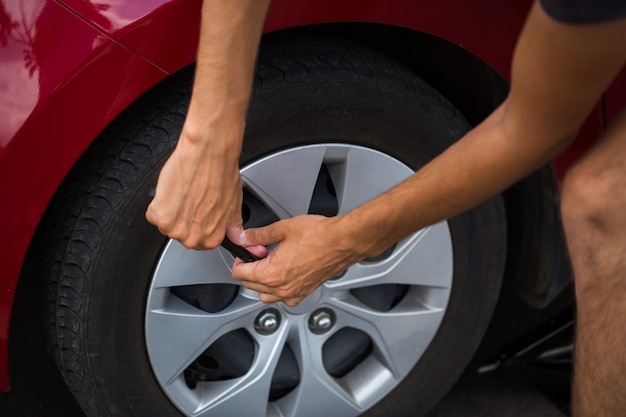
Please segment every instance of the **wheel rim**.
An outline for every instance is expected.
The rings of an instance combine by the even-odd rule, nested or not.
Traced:
[[[231,277],[232,255],[222,248],[210,251],[187,250],[175,241],[168,242],[159,260],[149,288],[146,316],[146,346],[154,373],[164,392],[185,416],[319,416],[350,417],[359,415],[382,399],[407,376],[433,339],[445,313],[452,286],[453,253],[450,232],[445,221],[411,234],[381,256],[352,266],[343,275],[327,282],[293,309],[281,303],[269,305],[261,304],[256,293],[246,289]],[[373,149],[341,144],[324,144],[299,147],[275,153],[246,166],[241,171],[246,193],[259,204],[249,206],[251,220],[259,211],[281,219],[314,211],[313,206],[333,206],[334,213],[344,213],[377,195],[409,176],[412,170],[397,160]],[[329,184],[325,191],[319,186],[321,182]]]

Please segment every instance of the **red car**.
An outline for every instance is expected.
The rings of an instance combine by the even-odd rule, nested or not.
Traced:
[[[413,234],[378,257],[365,260],[329,282],[295,308],[260,303],[256,294],[238,285],[229,275],[233,257],[227,250],[193,251],[163,237],[143,217],[160,168],[175,145],[188,105],[199,26],[200,0],[0,0],[0,286],[0,389],[9,390],[8,351],[15,291],[26,281],[25,265],[44,283],[42,298],[28,301],[45,310],[50,346],[62,374],[87,416],[384,416],[427,412],[452,385],[472,357],[487,328],[503,285],[532,308],[545,308],[568,286],[569,278],[558,213],[558,184],[568,166],[599,134],[625,101],[626,76],[623,72],[590,117],[575,144],[557,160],[478,208]],[[490,113],[506,97],[512,51],[530,5],[530,1],[274,0],[266,23],[241,160],[246,228],[305,213],[335,215],[351,209],[407,177]]]

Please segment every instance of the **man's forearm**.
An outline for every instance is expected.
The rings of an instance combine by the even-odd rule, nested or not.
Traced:
[[[511,184],[547,162],[570,142],[565,136],[558,144],[545,143],[543,147],[538,146],[528,147],[521,138],[507,137],[502,125],[505,103],[497,111],[460,141],[411,177],[382,195],[347,214],[343,222],[346,227],[346,233],[363,257],[376,255],[410,233],[464,211],[500,192]]]
[[[225,119],[229,121],[237,120],[243,122],[250,97],[255,61],[265,17],[270,0],[204,0],[202,8],[202,22],[195,79],[190,106],[183,134],[190,140],[201,138],[215,125]],[[234,153],[238,155],[238,149],[234,149]]]

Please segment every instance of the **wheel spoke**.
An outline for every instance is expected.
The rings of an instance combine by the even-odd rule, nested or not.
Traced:
[[[159,293],[155,291],[150,298],[148,312],[146,332],[147,343],[153,368],[158,378],[166,384],[170,383],[178,376],[201,354],[217,339],[230,331],[251,326],[259,309],[260,303],[240,296],[227,308],[222,312],[214,314],[204,313],[163,290]]]
[[[278,406],[282,412],[287,417],[308,417],[331,416],[335,415],[344,417],[357,416],[363,411],[346,392],[333,380],[322,378],[317,378],[313,379],[309,378],[299,387],[296,392],[279,401]]]
[[[324,156],[327,148],[323,146],[312,146],[292,151],[286,151],[272,157],[270,162],[262,160],[242,170],[242,180],[252,193],[279,217],[283,219],[307,213],[309,208],[318,175],[324,160]]]
[[[170,240],[156,269],[152,285],[153,288],[166,288],[183,285],[204,284],[227,284],[240,284],[231,277],[230,267],[234,258],[227,251],[222,249],[201,251],[187,249],[177,241]]]
[[[339,214],[344,214],[394,186],[411,175],[413,171],[396,160],[383,154],[362,148],[355,147],[350,149],[345,159],[342,163],[328,165],[330,175],[334,183],[337,194],[339,206]]]
[[[259,349],[252,367],[245,376],[231,381],[222,381],[206,383],[204,389],[204,397],[210,399],[208,404],[203,407],[202,411],[196,414],[199,417],[205,416],[236,417],[244,416],[257,417],[265,417],[267,413],[271,381],[287,337],[287,326],[283,325],[280,331],[268,336],[256,336]]]
[[[302,373],[300,383],[295,391],[278,401],[276,405],[280,410],[282,415],[286,417],[303,417],[336,416],[349,417],[358,415],[364,411],[347,390],[325,371],[322,358],[322,345],[326,337],[315,336],[305,331],[300,331],[298,342],[293,344],[298,355]]]
[[[396,378],[413,367],[416,359],[420,357],[437,330],[444,314],[444,308],[425,308],[422,302],[416,297],[409,295],[393,310],[389,312],[378,312],[348,301],[332,301],[337,317],[337,327],[351,327],[362,331],[369,335],[378,352],[384,360],[384,364]]]
[[[398,244],[393,254],[387,259],[377,262],[356,264],[349,268],[345,275],[340,279],[326,282],[326,286],[336,291],[342,291],[381,284],[401,284],[443,288],[450,288],[452,280],[452,248],[447,223],[441,222],[420,231]]]

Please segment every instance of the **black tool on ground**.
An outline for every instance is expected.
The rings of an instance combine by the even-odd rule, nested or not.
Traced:
[[[240,246],[235,244],[226,237],[220,245],[229,251],[235,256],[239,258],[245,262],[253,262],[261,259],[260,258],[251,253],[246,249]]]

